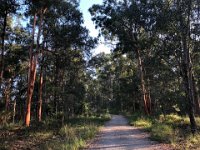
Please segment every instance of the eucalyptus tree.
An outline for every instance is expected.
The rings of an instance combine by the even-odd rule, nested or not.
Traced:
[[[0,69],[0,86],[1,86],[4,75],[5,65],[5,56],[4,58],[7,48],[6,50],[6,46],[8,35],[8,29],[10,28],[11,24],[10,25],[11,17],[12,15],[16,13],[17,10],[19,5],[17,1],[15,0],[1,0],[0,3],[1,3],[0,10],[0,32],[1,40],[0,38],[1,44],[1,52]],[[8,107],[8,102],[6,99],[5,105],[6,104],[5,108],[7,111]]]
[[[101,53],[93,57],[92,58],[89,62],[90,69],[91,68],[94,72],[92,83],[96,86],[89,90],[92,90],[94,95],[94,99],[92,105],[97,113],[100,113],[107,110],[105,109],[108,109],[109,100],[110,102],[112,98],[112,87],[113,73],[112,68],[113,70],[112,63],[112,59],[110,54]],[[92,95],[91,96],[92,98]]]
[[[76,97],[80,94],[75,94],[75,89],[78,87],[73,85],[77,85],[77,80],[81,83],[82,76],[79,80],[78,78],[80,74],[81,75],[80,71],[82,70],[82,74],[85,70],[85,64],[84,57],[90,54],[90,49],[94,47],[96,41],[90,37],[86,28],[82,26],[83,20],[82,15],[78,9],[77,3],[73,3],[64,1],[60,1],[51,7],[47,13],[47,17],[45,19],[45,25],[44,31],[46,39],[45,40],[45,46],[44,51],[45,55],[45,59],[49,57],[53,59],[51,62],[53,67],[52,69],[54,73],[52,75],[52,88],[54,108],[54,112],[57,114],[59,110],[60,103],[65,103],[66,106],[69,101],[76,102],[68,97]],[[61,91],[63,91],[64,97],[62,98],[59,96]],[[74,105],[69,108],[62,108],[70,110],[74,109]],[[58,101],[59,98],[62,101]]]
[[[117,109],[121,111],[122,112],[135,112],[140,110],[141,102],[137,100],[140,99],[141,96],[139,90],[139,80],[136,63],[137,62],[133,61],[133,55],[129,53],[125,54],[127,55],[122,55],[119,53],[115,53],[114,56],[113,65],[115,66],[114,68],[115,76],[113,84],[113,94],[114,96],[112,105],[116,105],[115,109]],[[116,55],[120,55],[121,56],[116,56]]]
[[[25,122],[26,126],[29,126],[30,124],[31,103],[36,77],[36,68],[38,60],[38,54],[40,50],[40,45],[41,31],[43,27],[43,20],[44,16],[49,6],[50,8],[50,1],[46,1],[40,0],[42,1],[24,1],[26,2],[28,6],[27,12],[28,16],[30,14],[32,18],[31,18],[33,21],[31,37],[31,42],[29,50],[29,63],[28,82],[27,94],[26,109],[26,115]],[[39,108],[39,120],[40,122],[41,118],[40,114],[41,108]],[[35,34],[36,32],[36,27],[38,24],[38,29],[37,36]],[[34,47],[35,43],[35,36],[36,36],[36,47]],[[41,106],[41,100],[40,98],[39,103]],[[40,23],[37,23],[38,22]],[[41,99],[41,96],[40,97]]]
[[[174,1],[167,1],[129,0],[117,1],[111,0],[107,1],[104,1],[102,5],[94,5],[90,10],[93,17],[93,21],[96,23],[96,27],[100,29],[101,34],[109,40],[114,40],[117,42],[115,51],[123,51],[121,53],[132,52],[138,61],[138,68],[140,72],[140,80],[143,97],[145,114],[151,114],[151,105],[157,105],[156,102],[163,103],[158,105],[165,106],[161,99],[165,100],[171,107],[175,107],[178,102],[180,107],[182,107],[181,101],[186,109],[187,108],[191,124],[192,133],[195,133],[196,129],[196,125],[194,115],[194,109],[195,107],[198,115],[199,107],[199,103],[198,96],[199,92],[196,83],[198,74],[193,65],[198,66],[198,61],[196,61],[198,51],[199,39],[199,5],[198,1],[194,1],[188,0],[184,1],[180,0]],[[153,103],[151,102],[150,91],[153,91]],[[172,97],[166,99],[166,95],[172,95],[168,97]],[[169,86],[161,88],[164,84]],[[175,98],[177,101],[170,101]],[[185,97],[186,101],[182,102]],[[181,88],[183,84],[185,88]],[[162,93],[155,93],[159,91]],[[194,107],[194,103],[197,105]]]
[[[199,110],[199,101],[197,97],[198,92],[196,90],[196,86],[194,75],[195,71],[193,68],[192,62],[194,62],[193,56],[194,52],[198,50],[197,46],[199,33],[197,32],[199,27],[199,6],[198,1],[192,1],[188,0],[184,1],[179,1],[175,1],[171,2],[165,1],[163,3],[163,12],[159,14],[157,25],[157,29],[162,37],[163,42],[165,39],[165,45],[170,45],[169,42],[171,43],[170,49],[172,49],[172,55],[176,60],[178,68],[180,72],[180,76],[182,79],[181,83],[185,86],[184,87],[186,102],[185,102],[188,112],[191,124],[191,129],[194,134],[196,130],[196,124],[194,116],[194,110],[196,107],[196,114]],[[197,105],[194,107],[194,103]]]
[[[119,53],[109,54],[101,53],[93,57],[89,62],[91,68],[93,69],[94,73],[92,83],[93,81],[96,86],[91,88],[94,92],[91,94],[94,100],[92,106],[98,112],[109,110],[114,113],[125,112],[131,112],[136,111],[136,106],[138,110],[139,109],[138,107],[139,103],[138,103],[137,99],[139,95],[137,94],[139,89],[137,85],[138,85],[138,81],[137,80],[138,78],[136,74],[136,66],[134,61],[132,60],[131,55],[122,55],[118,52]]]
[[[151,47],[151,43],[154,41],[153,37],[152,32],[155,22],[155,18],[154,16],[156,3],[153,1],[146,1],[141,0],[137,1],[132,1],[128,0],[120,1],[108,0],[110,1],[104,1],[103,5],[94,5],[90,10],[93,17],[93,21],[97,24],[95,25],[100,28],[102,34],[106,37],[113,39],[114,38],[118,42],[116,46],[116,50],[119,50],[125,53],[129,51],[132,51],[136,57],[138,61],[138,68],[140,71],[141,88],[144,106],[144,110],[146,114],[151,114],[151,103],[150,90],[147,83],[147,79],[145,76],[145,67],[143,61],[143,57],[145,53],[148,53],[148,51]]]
[[[191,47],[192,41],[192,34],[195,34],[191,32],[192,27],[195,23],[196,27],[199,27],[199,18],[197,15],[199,14],[198,10],[199,11],[198,1],[195,1],[187,0],[185,1],[180,1],[176,3],[177,7],[178,15],[178,21],[180,24],[180,30],[179,28],[181,41],[182,57],[182,71],[183,75],[182,76],[185,87],[185,90],[186,98],[188,101],[188,112],[190,120],[191,125],[192,133],[195,133],[196,131],[196,124],[194,116],[194,105],[195,99],[194,92],[195,84],[193,83],[194,81],[193,79],[194,77],[191,54],[193,51],[193,47]]]

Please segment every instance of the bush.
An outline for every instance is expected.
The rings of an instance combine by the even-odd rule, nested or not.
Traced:
[[[134,123],[135,126],[140,127],[147,128],[151,128],[152,124],[151,120],[149,119],[143,118],[139,118],[141,119],[136,120]]]
[[[6,111],[2,111],[1,113],[0,111],[0,126],[2,126],[2,127],[8,124],[8,123],[12,116],[11,112]]]
[[[93,138],[98,130],[97,126],[90,124],[92,125],[88,125],[86,126],[80,127],[77,129],[77,133],[80,139],[85,140],[87,140]]]
[[[74,140],[75,142],[77,138],[76,133],[76,132],[75,128],[71,127],[67,125],[66,125],[62,127],[59,132],[59,136],[60,134],[62,138],[63,137],[68,143],[74,143]]]
[[[88,140],[93,138],[97,132],[99,128],[98,129],[99,125],[95,124],[83,124],[83,123],[81,120],[78,125],[73,124],[73,126],[69,125],[66,125],[61,128],[58,133],[59,135],[57,138],[56,136],[54,140],[43,145],[39,148],[47,150],[52,149],[58,150],[56,149],[71,150],[77,150],[85,146],[87,141]]]
[[[174,134],[173,128],[169,125],[157,123],[158,124],[154,124],[151,129],[151,136],[154,140],[167,142],[169,143],[173,142],[173,138]]]
[[[186,142],[187,140],[186,145],[186,147],[190,148],[195,147],[200,147],[200,134],[193,135],[191,134],[187,137]]]
[[[161,115],[160,115],[159,119],[160,121],[165,123],[166,124],[175,124],[173,123],[177,124],[181,122],[182,121],[184,120],[179,116],[175,114],[171,114],[169,115],[165,115],[167,116]]]

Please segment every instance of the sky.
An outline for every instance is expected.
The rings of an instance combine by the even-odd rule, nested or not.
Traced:
[[[90,36],[95,37],[99,36],[98,35],[98,29],[95,29],[95,25],[91,20],[91,16],[88,10],[93,4],[102,4],[103,0],[80,0],[80,10],[83,14],[84,22],[84,26],[86,26],[86,27],[89,31],[90,32]],[[110,53],[110,48],[103,44],[98,44],[98,45],[93,51],[93,55],[95,55],[102,52],[109,53]]]

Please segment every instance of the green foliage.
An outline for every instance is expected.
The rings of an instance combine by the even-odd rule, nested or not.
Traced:
[[[9,124],[9,127],[0,129],[0,142],[2,143],[0,146],[1,149],[5,148],[6,149],[10,149],[14,147],[18,149],[22,148],[27,149],[34,148],[39,149],[43,149],[47,150],[52,149],[61,150],[59,149],[70,150],[77,150],[86,146],[87,142],[94,137],[99,130],[99,128],[110,118],[106,117],[102,117],[105,116],[103,115],[100,117],[96,117],[94,116],[90,117],[86,117],[72,118],[66,121],[63,126],[59,125],[55,125],[57,120],[55,118],[51,120],[48,119],[48,121],[39,123],[33,122],[32,123],[32,124],[29,128],[23,127],[19,124],[20,125],[14,124]],[[20,145],[15,141],[20,138],[22,138],[21,143]],[[10,143],[9,145],[6,143]],[[59,122],[56,123],[59,124]]]
[[[199,129],[197,133],[198,134],[192,135],[190,132],[190,125],[189,118],[185,116],[180,116],[176,114],[162,115],[157,116],[159,117],[150,117],[144,116],[138,113],[133,114],[135,115],[129,116],[131,115],[128,116],[129,122],[131,125],[142,128],[146,131],[150,132],[151,138],[152,139],[161,142],[170,143],[175,146],[175,148],[179,149],[188,148],[195,148],[199,147],[200,140],[200,136],[199,135],[200,131]],[[200,130],[200,122],[199,123],[200,118],[196,116],[197,125]]]
[[[150,119],[141,118],[137,120],[132,124],[130,124],[138,127],[140,127],[147,128],[147,129],[151,127],[152,125],[152,121],[151,123]]]
[[[65,138],[68,140],[66,141],[72,142],[70,141],[74,141],[75,137],[75,130],[67,125],[66,125],[59,130],[59,135],[60,135]]]
[[[0,128],[3,127],[7,126],[8,125],[10,120],[12,116],[12,113],[7,111],[4,111],[0,112]]]
[[[158,141],[162,141],[171,143],[173,140],[174,135],[175,137],[173,128],[169,125],[157,123],[158,124],[154,124],[151,128],[151,138]]]
[[[160,121],[165,123],[166,124],[170,124],[168,125],[174,124],[178,124],[182,122],[183,122],[183,117],[179,116],[176,114],[172,114],[168,115],[165,115],[167,116],[161,115],[160,115],[159,119]]]
[[[67,121],[68,123],[59,129],[58,133],[59,134],[54,137],[56,138],[52,140],[49,142],[44,143],[46,144],[41,145],[41,148],[46,150],[49,149],[53,149],[57,150],[61,149],[66,150],[77,150],[86,146],[88,140],[93,139],[96,134],[98,131],[100,126],[104,124],[104,122],[108,120],[109,119],[106,115],[106,117],[98,117],[92,116],[94,117],[86,118],[84,117],[74,118]]]
[[[89,32],[83,25],[83,17],[79,7],[78,0],[71,1],[61,0],[57,1],[49,0],[44,1],[12,0],[1,0],[0,10],[0,41],[1,45],[0,72],[2,71],[3,75],[0,80],[0,109],[5,109],[4,103],[5,98],[9,104],[7,110],[0,113],[0,128],[7,130],[14,128],[14,124],[10,124],[12,115],[14,121],[24,120],[24,116],[26,107],[28,70],[30,60],[28,51],[31,46],[31,40],[33,40],[33,54],[38,56],[37,75],[31,105],[31,119],[32,123],[31,127],[20,131],[25,135],[31,135],[37,137],[41,136],[45,139],[49,138],[54,142],[47,142],[46,144],[53,149],[76,149],[85,144],[85,141],[93,137],[96,132],[97,128],[110,118],[109,112],[121,113],[122,112],[133,112],[141,110],[143,106],[141,99],[144,93],[140,83],[148,86],[145,92],[150,91],[152,103],[152,113],[158,114],[164,113],[157,118],[136,114],[129,119],[131,124],[145,129],[151,132],[154,138],[161,141],[172,142],[183,139],[189,143],[196,144],[200,137],[191,137],[189,125],[190,121],[188,117],[180,117],[174,113],[186,115],[188,108],[187,94],[186,89],[193,89],[197,102],[200,88],[200,81],[199,77],[200,71],[199,54],[200,50],[199,41],[200,30],[199,19],[199,8],[199,1],[195,0],[176,1],[162,0],[164,1],[130,0],[104,0],[101,5],[95,5],[90,8],[92,19],[100,30],[100,35],[102,35],[114,45],[112,47],[113,53],[109,54],[102,53],[91,58],[90,49],[94,48],[97,40],[89,36]],[[43,73],[44,77],[42,96],[43,100],[42,114],[43,122],[39,123],[36,122],[40,82],[39,75]],[[186,51],[191,55],[188,70],[192,70],[192,79],[194,83],[193,87],[188,88],[185,84],[190,80],[186,79],[187,74],[184,64]],[[36,20],[35,35],[38,34],[42,11],[45,10],[41,22],[41,36],[38,41],[34,41],[38,37],[31,37],[31,32],[33,29],[33,20],[35,12],[37,12]],[[34,129],[37,133],[40,130],[52,130],[48,133],[34,134]],[[200,118],[196,118],[197,127],[200,128]],[[16,101],[15,113],[10,113],[14,108],[13,101]],[[142,72],[144,73],[144,81],[139,78]],[[172,133],[178,137],[171,141]],[[140,66],[138,60],[142,62]],[[198,104],[193,105],[197,108]],[[139,52],[141,56],[139,60]],[[199,112],[195,112],[197,116]],[[193,112],[190,116],[194,116]],[[55,133],[51,131],[55,129]],[[27,21],[21,24],[25,20]]]
[[[190,149],[194,148],[193,149],[200,147],[200,133],[199,133],[195,135],[189,134],[191,135],[187,136],[186,141],[186,148]]]

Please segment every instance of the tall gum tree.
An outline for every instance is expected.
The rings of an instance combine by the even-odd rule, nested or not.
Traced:
[[[138,61],[138,68],[140,72],[141,88],[142,94],[142,98],[144,105],[144,112],[149,115],[151,112],[151,102],[150,91],[147,83],[147,79],[145,75],[145,67],[143,61],[143,56],[145,52],[144,51],[151,47],[145,43],[151,43],[152,38],[149,35],[151,34],[151,30],[155,21],[149,12],[153,12],[154,6],[152,2],[146,1],[128,1],[130,0],[118,1],[111,0],[109,1],[104,1],[103,5],[94,5],[90,10],[92,17],[93,15],[93,20],[96,24],[96,26],[100,28],[101,32],[106,38],[111,39],[114,37],[117,39],[118,43],[116,46],[116,50],[120,50],[124,53],[131,51],[135,54],[136,58]],[[147,41],[145,42],[142,41]]]
[[[31,105],[32,97],[34,89],[36,77],[37,66],[38,60],[38,56],[40,45],[41,29],[42,31],[43,20],[44,14],[45,14],[47,9],[45,6],[45,5],[44,1],[37,1],[39,2],[32,1],[32,3],[30,3],[30,10],[33,11],[34,17],[33,17],[32,36],[31,43],[29,51],[29,63],[28,82],[27,95],[26,106],[26,110],[25,125],[28,126],[30,125],[31,111]],[[36,29],[37,21],[39,22],[37,36],[36,43],[36,47],[34,51],[34,45],[35,33]],[[42,104],[41,99],[39,99],[39,108]],[[40,121],[41,117],[39,117],[39,119]]]
[[[6,48],[5,43],[6,41],[8,21],[8,17],[12,15],[13,14],[15,14],[18,8],[18,2],[15,0],[1,0],[0,3],[1,3],[0,10],[1,8],[0,16],[0,20],[3,22],[0,22],[3,25],[0,28],[1,29],[0,33],[1,39],[1,48],[0,65],[0,88],[1,90],[1,85],[3,80],[4,74],[5,64],[4,60],[5,62],[4,54],[5,56]],[[8,110],[9,100],[7,92],[8,90],[5,89],[6,93],[5,100],[5,110]],[[8,81],[9,83],[9,80]]]
[[[190,39],[191,21],[192,5],[192,1],[190,0],[183,1],[185,2],[180,1],[178,5],[179,5],[180,13],[182,14],[180,17],[180,22],[182,34],[182,39],[183,57],[183,78],[185,86],[186,99],[188,100],[188,113],[190,120],[192,133],[194,134],[196,132],[197,126],[196,128],[196,123],[194,115],[194,98],[193,75],[193,69],[191,61],[190,46]],[[185,15],[183,15],[183,11],[184,7],[181,6],[186,6],[185,13]]]

